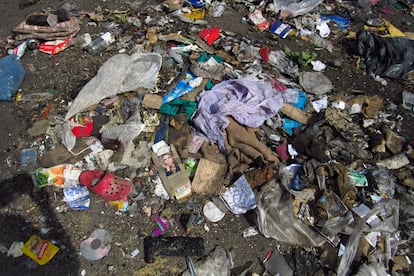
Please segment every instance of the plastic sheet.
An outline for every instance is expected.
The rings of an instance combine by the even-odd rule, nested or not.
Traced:
[[[305,0],[301,1],[283,0],[274,0],[273,2],[277,13],[278,12],[280,11],[280,18],[284,19],[290,17],[294,17],[305,14],[309,12],[315,8],[321,3],[322,3],[322,0]]]
[[[357,44],[356,49],[358,54],[362,56],[365,60],[368,73],[383,77],[387,77],[395,79],[404,79],[407,73],[414,70],[414,40],[410,40],[402,37],[378,37],[367,31],[362,31],[357,34]]]
[[[122,93],[135,90],[141,88],[151,89],[155,87],[158,79],[158,73],[161,67],[162,59],[161,55],[154,53],[137,53],[133,55],[118,54],[112,57],[105,62],[98,71],[97,75],[93,78],[85,85],[76,98],[65,116],[66,120],[90,106],[99,103],[102,99]]]
[[[264,186],[258,197],[257,210],[257,221],[259,231],[267,238],[272,238],[278,241],[300,246],[313,246],[318,247],[323,245],[326,240],[318,233],[308,226],[304,224],[299,220],[294,218],[292,211],[293,207],[293,201],[291,197],[285,193],[278,183],[274,179]]]
[[[207,257],[207,258],[198,262],[194,264],[195,275],[200,276],[208,276],[212,275],[219,276],[231,276],[231,269],[233,266],[233,257],[231,253],[221,246],[217,246]],[[187,269],[181,276],[187,276],[191,275]]]
[[[376,181],[378,191],[382,194],[386,194],[388,198],[393,198],[395,193],[395,188],[397,184],[397,180],[396,178],[391,171],[385,168],[379,168],[371,173],[373,174],[372,175],[375,179],[375,183]]]
[[[398,229],[399,221],[399,204],[398,200],[393,199],[386,202],[379,203],[372,208],[370,212],[363,217],[358,223],[351,235],[346,246],[346,249],[342,257],[339,265],[337,271],[337,276],[344,276],[346,275],[358,249],[360,237],[365,232],[371,232],[375,231],[380,232],[393,232]],[[368,228],[367,222],[373,215],[382,215],[386,217],[379,223],[374,226],[375,227]],[[388,217],[385,215],[390,214]]]
[[[255,200],[255,196],[251,188],[244,175],[237,179],[233,186],[228,187],[224,193],[220,197],[224,202],[226,206],[232,213],[237,214],[243,214],[250,210],[255,208],[256,206]]]
[[[385,269],[384,267],[377,263],[373,263],[375,264],[364,264],[360,267],[358,272],[357,272],[356,276],[377,275],[389,275]]]
[[[400,225],[403,232],[407,235],[409,240],[412,240],[414,237],[414,194],[406,193],[401,193],[400,198],[400,202],[401,218]]]
[[[337,217],[330,219],[325,222],[322,227],[321,232],[329,236],[334,236],[338,234],[345,226],[353,222],[354,220],[353,215],[352,217],[352,212],[347,212],[345,216]]]
[[[117,140],[121,142],[125,147],[136,137],[140,134],[145,127],[145,124],[141,120],[140,112],[139,107],[140,102],[137,98],[138,102],[133,102],[136,104],[136,108],[134,114],[130,117],[128,119],[124,124],[118,125],[113,126],[105,129],[102,133],[102,139]]]
[[[292,77],[297,77],[299,73],[299,68],[297,64],[291,59],[281,50],[273,50],[275,51],[270,51],[268,54],[269,63],[276,68],[282,73]]]

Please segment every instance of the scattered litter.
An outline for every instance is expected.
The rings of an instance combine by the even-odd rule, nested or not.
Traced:
[[[100,260],[108,255],[135,260],[140,255],[139,240],[143,239],[145,266],[135,273],[141,275],[183,274],[188,275],[256,275],[258,264],[263,275],[287,275],[323,272],[329,274],[407,274],[412,268],[410,241],[413,237],[413,142],[409,129],[414,103],[414,96],[410,89],[414,79],[412,33],[402,31],[410,26],[409,18],[393,23],[385,19],[389,13],[412,13],[412,4],[405,1],[384,6],[368,0],[330,3],[319,0],[229,1],[186,1],[166,0],[154,5],[135,0],[119,11],[98,5],[92,13],[68,4],[27,15],[13,30],[13,35],[0,40],[0,100],[9,101],[20,117],[22,109],[31,108],[30,128],[5,153],[7,167],[20,166],[17,170],[29,171],[36,189],[45,191],[58,216],[54,218],[39,202],[27,205],[33,193],[18,192],[23,200],[4,209],[12,212],[15,205],[28,216],[25,221],[47,237],[62,228],[50,223],[73,216],[91,217],[97,204],[101,209],[96,214],[111,217],[111,231],[124,231],[130,237],[114,242],[117,248],[110,253],[113,234],[105,230],[105,219],[80,245],[80,253],[88,261]],[[1,251],[15,258],[25,254],[41,265],[50,261],[60,249],[69,250],[59,239],[48,241],[34,234],[26,243],[15,241],[10,248],[2,245]],[[223,231],[231,231],[230,236],[243,236],[242,243],[234,248],[236,252],[255,245],[257,240],[266,238],[270,247],[262,261],[255,259],[237,260],[242,266],[233,268],[237,256],[223,246],[214,244]],[[43,71],[72,72],[64,63],[75,53],[79,53],[79,68],[71,76],[75,82],[67,86],[42,79]],[[111,261],[100,273],[123,274],[126,269]],[[173,268],[166,256],[185,257],[187,268]],[[39,84],[25,83],[26,74],[39,76]],[[100,68],[88,68],[89,58]],[[50,64],[45,66],[37,62],[45,57]],[[205,244],[214,249],[206,255]],[[400,81],[396,95],[394,81]],[[20,155],[15,161],[12,148]],[[244,217],[249,224],[238,224]],[[381,85],[390,85],[386,92]]]

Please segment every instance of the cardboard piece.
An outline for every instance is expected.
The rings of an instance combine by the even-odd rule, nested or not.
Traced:
[[[162,182],[170,197],[177,200],[181,200],[191,196],[192,191],[191,188],[191,183],[184,166],[174,146],[175,145],[167,145],[163,140],[153,145],[153,150],[152,159],[156,167]]]
[[[412,261],[407,257],[409,256],[401,255],[397,255],[392,258],[392,263],[393,263],[392,267],[392,271],[395,272],[401,270],[408,270],[412,264]]]
[[[220,194],[223,190],[223,184],[224,184],[222,180],[227,168],[226,164],[222,164],[216,163],[207,159],[201,158],[198,165],[197,170],[192,183],[192,187],[194,192],[200,194]]]
[[[286,115],[292,119],[303,124],[307,125],[309,122],[311,115],[312,114],[307,113],[304,111],[288,103],[284,103],[281,108],[280,111],[282,113]]]
[[[162,105],[162,97],[158,95],[154,94],[146,94],[143,99],[142,104],[143,107],[146,108],[160,109],[160,108]]]

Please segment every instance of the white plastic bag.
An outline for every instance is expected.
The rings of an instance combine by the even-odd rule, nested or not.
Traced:
[[[294,17],[305,14],[309,12],[319,5],[323,1],[321,0],[304,0],[300,1],[284,0],[274,0],[273,2],[275,7],[275,11],[278,12],[280,11],[280,18],[283,19],[290,17]]]
[[[305,246],[311,246],[318,247],[323,245],[326,240],[318,233],[311,228],[294,217],[292,211],[293,205],[293,201],[289,193],[281,188],[281,185],[274,180],[272,180],[264,186],[258,196],[257,211],[257,221],[259,231],[267,238],[272,238],[278,241],[294,245]]]
[[[194,264],[195,275],[200,276],[209,276],[213,275],[218,276],[231,276],[231,270],[233,266],[233,258],[232,253],[228,251],[224,248],[220,246],[216,246],[214,250],[209,254],[205,260],[201,260]],[[187,276],[191,275],[187,269],[181,276]]]
[[[386,232],[390,233],[396,231],[397,231],[399,223],[399,201],[394,199],[385,202],[381,202],[374,206],[369,213],[364,216],[358,223],[354,229],[347,243],[345,252],[342,256],[341,260],[337,269],[337,276],[345,276],[348,272],[349,268],[353,261],[359,245],[360,238],[363,233],[372,232]],[[374,227],[368,228],[367,221],[373,216],[379,214],[391,214]]]
[[[156,85],[162,62],[162,56],[156,53],[137,53],[130,56],[125,54],[119,54],[112,57],[103,64],[98,71],[96,76],[87,83],[80,92],[69,109],[65,117],[66,120],[92,105],[99,103],[102,99],[122,93],[135,90],[139,88],[153,89]]]

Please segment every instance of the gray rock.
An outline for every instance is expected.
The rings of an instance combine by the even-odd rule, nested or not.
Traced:
[[[301,86],[305,91],[306,92],[316,95],[323,95],[330,92],[333,88],[332,82],[324,75],[320,72],[300,72],[299,75],[299,82]]]

